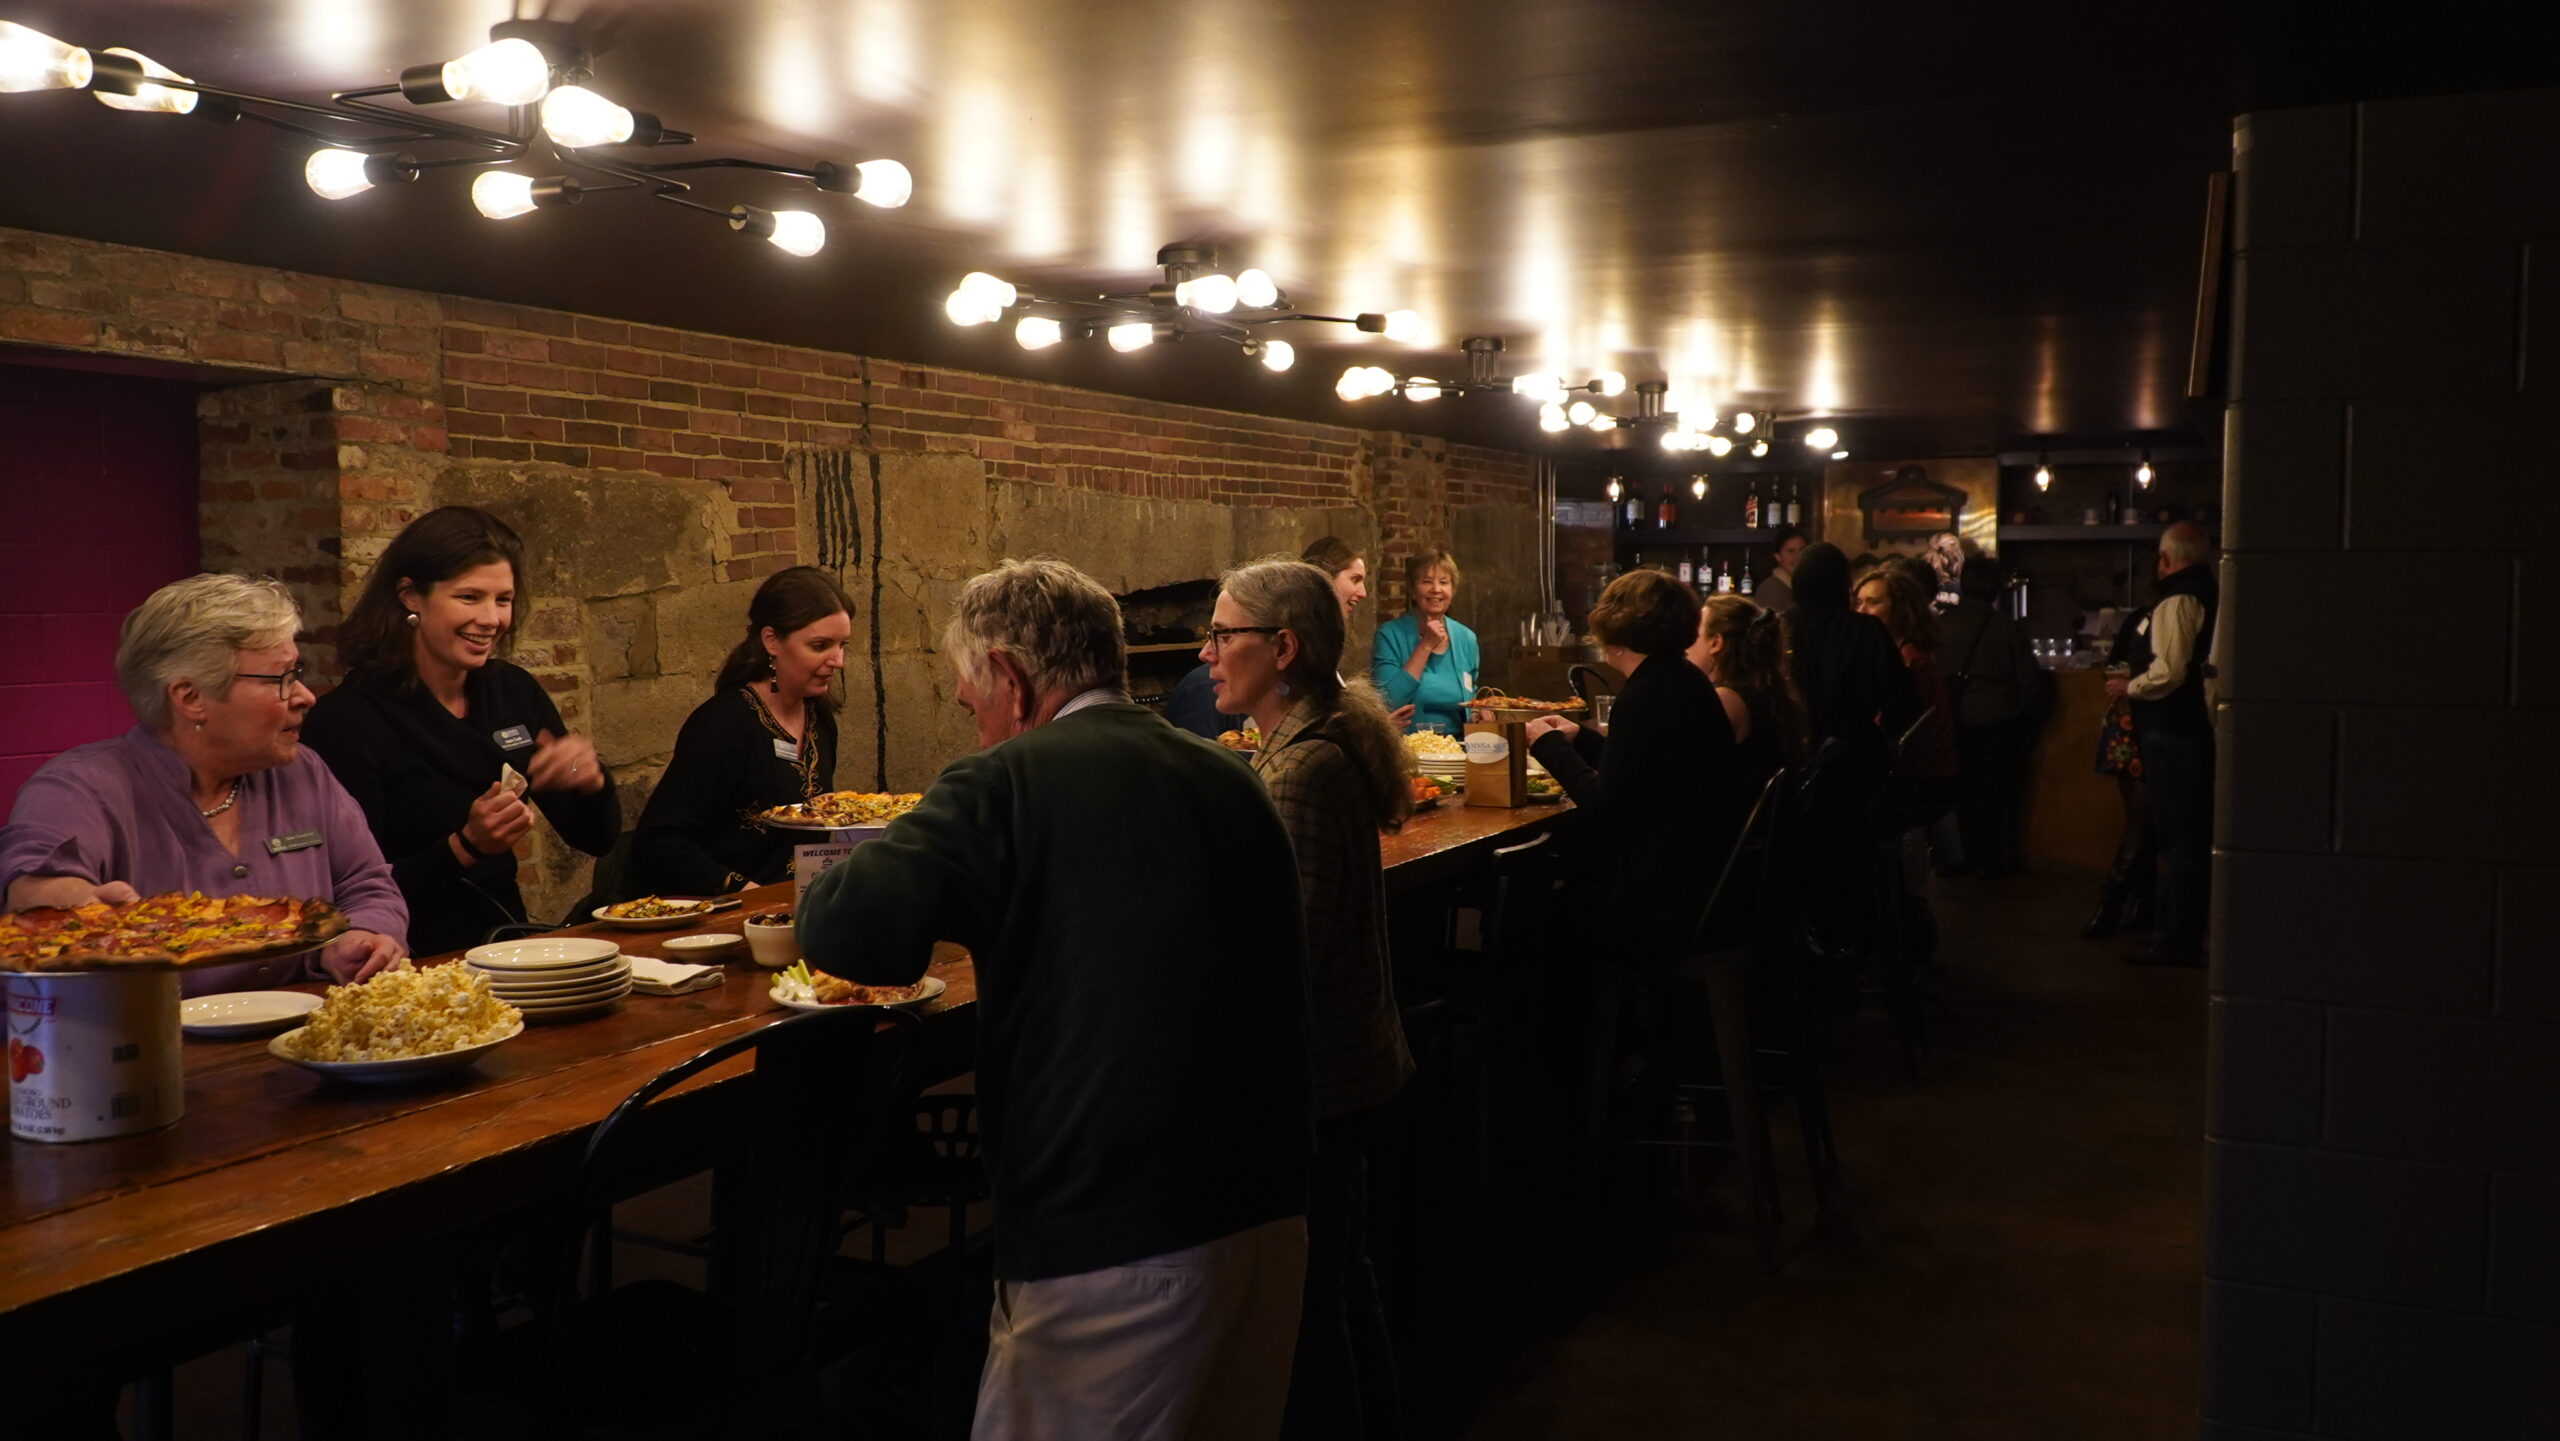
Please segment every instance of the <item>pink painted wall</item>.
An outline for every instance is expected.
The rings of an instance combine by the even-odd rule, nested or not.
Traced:
[[[0,363],[0,809],[45,759],[72,746],[122,732],[133,718],[114,682],[114,645],[123,616],[153,589],[198,570],[196,387],[181,382]]]

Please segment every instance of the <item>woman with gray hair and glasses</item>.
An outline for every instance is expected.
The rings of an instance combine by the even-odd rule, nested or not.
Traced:
[[[318,757],[299,748],[301,725],[315,698],[302,681],[298,611],[278,581],[202,573],[159,589],[125,619],[117,653],[118,682],[140,723],[123,736],[78,747],[46,763],[21,788],[0,839],[0,884],[8,910],[117,901],[171,892],[316,898],[336,903],[354,927],[313,956],[198,968],[183,975],[186,994],[253,989],[305,979],[362,980],[404,954],[407,908],[357,806]]]

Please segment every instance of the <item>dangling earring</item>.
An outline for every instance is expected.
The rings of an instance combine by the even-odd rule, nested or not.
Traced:
[[[1292,687],[1283,679],[1277,684],[1276,689],[1278,695],[1286,699],[1293,694]]]
[[[778,667],[775,659],[769,652],[765,660],[768,694],[779,694]]]
[[[405,623],[414,629],[421,623],[419,612],[409,611],[405,613]]]

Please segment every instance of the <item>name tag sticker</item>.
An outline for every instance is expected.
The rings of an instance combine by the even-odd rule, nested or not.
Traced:
[[[322,842],[322,833],[315,829],[267,838],[264,845],[272,856],[318,847]]]
[[[1461,679],[1461,690],[1471,696],[1476,688],[1474,675],[1462,672]]]
[[[776,738],[772,742],[773,753],[778,758],[788,762],[797,762],[800,757],[800,744]]]
[[[529,748],[533,745],[531,732],[525,727],[518,724],[492,733],[492,739],[503,752]]]

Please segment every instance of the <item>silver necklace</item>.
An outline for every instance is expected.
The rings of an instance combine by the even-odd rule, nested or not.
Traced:
[[[210,820],[230,810],[238,800],[245,777],[235,777],[225,798],[220,804],[210,809],[200,809],[199,813],[202,818]]]

